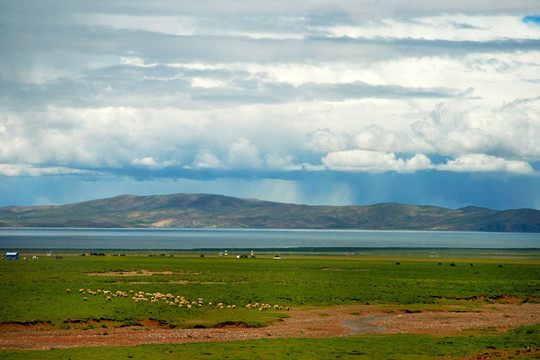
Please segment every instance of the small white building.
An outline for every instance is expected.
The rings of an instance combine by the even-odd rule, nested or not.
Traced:
[[[6,252],[4,259],[7,260],[16,260],[20,258],[19,253],[17,252]]]

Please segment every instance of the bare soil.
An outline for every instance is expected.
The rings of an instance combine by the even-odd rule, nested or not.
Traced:
[[[138,322],[143,326],[137,326],[118,328],[73,329],[65,330],[50,329],[42,324],[3,324],[0,328],[0,349],[46,349],[85,346],[130,346],[142,344],[151,344],[226,341],[265,338],[309,337],[314,338],[345,336],[370,333],[426,333],[444,336],[459,334],[462,330],[492,328],[502,332],[520,326],[540,323],[540,304],[488,304],[474,312],[456,312],[449,308],[443,311],[424,311],[411,313],[396,309],[391,312],[372,306],[343,306],[321,309],[301,309],[288,312],[290,318],[278,321],[264,328],[247,328],[242,322],[223,324],[222,328],[202,329],[164,329],[156,322],[142,320]]]
[[[161,275],[184,274],[194,275],[198,275],[201,273],[193,272],[175,272],[167,270],[165,271],[150,271],[143,269],[142,270],[132,271],[119,271],[99,272],[87,273],[86,276],[127,276],[125,277],[134,276],[146,276]]]

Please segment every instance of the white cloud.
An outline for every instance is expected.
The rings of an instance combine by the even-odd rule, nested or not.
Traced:
[[[161,15],[130,15],[116,14],[112,15],[106,14],[97,14],[88,15],[77,15],[74,20],[87,25],[94,26],[102,26],[117,29],[142,30],[153,32],[157,32],[165,34],[180,35],[193,35],[197,27],[197,18],[189,16],[179,16],[171,15],[167,16]]]
[[[332,152],[337,151],[344,150],[350,147],[351,140],[349,135],[344,133],[337,135],[333,133],[330,129],[326,128],[324,129],[319,129],[309,134],[309,141],[305,143],[305,147],[315,152]]]
[[[263,162],[259,156],[259,149],[247,139],[242,137],[232,144],[228,152],[227,157],[228,164],[232,167],[237,168],[259,168],[262,166]]]
[[[296,164],[296,158],[291,155],[280,156],[275,154],[267,154],[265,157],[265,164],[267,168],[275,170],[288,171],[292,171],[303,170],[302,165]]]
[[[340,4],[341,11],[330,11],[311,2],[306,10],[297,4],[264,5],[268,13],[249,3],[231,5],[244,15],[217,6],[209,13],[170,6],[148,13],[136,11],[138,3],[128,12],[65,10],[74,16],[61,16],[51,21],[36,15],[39,24],[53,22],[64,40],[66,26],[77,25],[63,42],[53,42],[58,33],[50,32],[52,48],[43,52],[37,31],[26,33],[28,44],[13,37],[8,46],[28,46],[24,66],[53,74],[38,84],[0,83],[2,90],[16,89],[0,99],[0,162],[58,168],[127,168],[131,166],[159,169],[178,164],[188,164],[185,168],[224,169],[319,170],[326,167],[364,171],[411,171],[433,167],[426,155],[435,154],[456,159],[445,168],[467,168],[459,162],[477,155],[526,163],[540,160],[540,95],[539,91],[540,53],[531,41],[540,38],[540,27],[522,22],[523,9],[532,9],[531,3],[520,1],[520,5],[454,3],[443,5],[420,1],[408,7],[393,1],[391,6],[353,1]],[[12,52],[0,54],[1,74],[14,71],[4,59]],[[5,15],[7,26],[15,26],[19,20]],[[398,153],[417,154],[412,158],[396,158]],[[104,40],[93,45],[88,40],[98,35]],[[240,50],[260,55],[246,58]],[[334,39],[337,35],[361,39]],[[498,168],[517,169],[509,164]],[[414,97],[415,91],[428,94]]]
[[[192,87],[201,88],[215,88],[226,87],[227,85],[225,82],[218,79],[196,77],[191,79],[191,85]]]
[[[17,176],[32,176],[55,175],[77,174],[81,174],[90,173],[87,171],[77,169],[73,169],[62,167],[36,167],[31,165],[17,164],[0,164],[0,176],[16,177]]]
[[[453,156],[468,154],[483,154],[508,158],[518,158],[535,161],[540,160],[540,98],[515,101],[498,108],[481,107],[465,108],[457,102],[447,105],[438,106],[432,113],[430,117],[411,124],[412,133],[411,140],[424,144],[429,152]]]
[[[523,161],[507,160],[482,154],[471,154],[467,155],[461,156],[453,160],[449,160],[444,164],[438,166],[438,170],[443,170],[463,172],[499,172],[520,173],[525,174],[534,172],[534,170],[529,163]]]
[[[132,160],[131,163],[133,165],[156,169],[161,169],[170,166],[177,165],[177,164],[174,160],[170,160],[161,162],[156,161],[154,158],[150,157],[145,157],[141,158],[137,158]]]
[[[372,39],[387,38],[462,41],[486,41],[510,39],[537,39],[540,35],[540,28],[533,26],[529,26],[522,21],[522,16],[506,16],[502,15],[494,16],[462,15],[441,15],[434,17],[426,17],[406,19],[387,18],[358,25],[337,25],[329,27],[321,27],[317,29],[326,32],[332,36],[339,37],[364,38]]]
[[[200,149],[197,154],[193,163],[193,167],[197,168],[208,169],[219,169],[224,167],[221,160],[208,149]]]
[[[431,161],[424,154],[417,154],[413,157],[409,159],[396,158],[395,154],[386,152],[381,152],[361,150],[348,150],[329,153],[327,156],[323,157],[322,162],[328,169],[346,171],[358,171],[381,172],[391,171],[404,172],[410,172],[433,168]]]

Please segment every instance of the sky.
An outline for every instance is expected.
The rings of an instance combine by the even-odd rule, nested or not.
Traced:
[[[14,1],[0,0],[0,206],[20,206],[62,204],[127,194],[207,193],[311,205],[365,205],[388,202],[458,208],[471,205],[495,209],[540,208],[540,4],[539,0],[477,1],[393,0],[303,1],[152,1],[126,0]]]

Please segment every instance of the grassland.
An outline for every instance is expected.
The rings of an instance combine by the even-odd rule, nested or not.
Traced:
[[[251,311],[244,308],[245,304],[262,303],[277,304],[294,308],[358,304],[372,304],[382,308],[421,309],[457,304],[473,307],[480,303],[510,301],[516,303],[539,302],[540,270],[538,259],[514,259],[382,257],[328,256],[291,256],[281,260],[274,260],[269,256],[260,256],[255,259],[239,259],[227,257],[169,256],[147,256],[140,253],[126,256],[64,256],[62,260],[43,256],[38,260],[0,261],[0,323],[36,323],[58,329],[91,327],[89,319],[107,319],[107,326],[118,327],[152,319],[172,328],[211,327],[222,322],[244,322],[251,326],[263,326],[287,315],[286,311]],[[445,354],[474,354],[485,350],[522,348],[527,345],[538,347],[538,326],[519,329],[512,333],[479,333],[469,338],[460,336],[445,339],[423,335],[387,335],[354,337],[342,339],[290,339],[252,340],[240,343],[156,345],[116,348],[71,349],[42,352],[30,351],[0,351],[0,358],[104,358],[111,354],[115,357],[152,358],[275,358],[288,353],[290,358],[338,358],[337,353],[343,358],[382,358],[411,359],[431,358]],[[108,299],[102,294],[91,295],[86,289],[117,291],[172,294],[192,300],[204,299],[204,306],[190,309],[160,303],[134,302],[131,296]],[[209,302],[236,305],[237,309],[223,310],[208,306]],[[77,291],[85,288],[87,300]],[[312,354],[314,348],[322,349]]]

